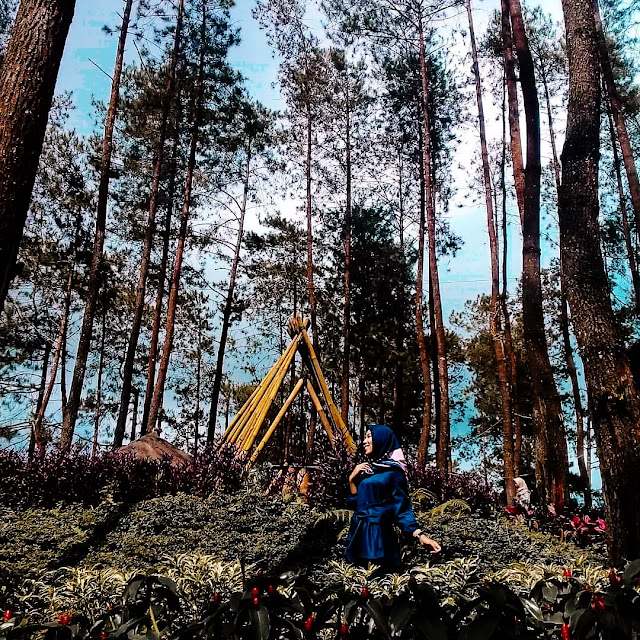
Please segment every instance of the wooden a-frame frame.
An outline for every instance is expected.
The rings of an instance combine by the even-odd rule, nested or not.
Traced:
[[[313,347],[306,330],[309,323],[298,314],[288,320],[287,329],[292,341],[231,422],[223,435],[222,442],[234,445],[246,461],[245,468],[251,468],[275,431],[278,425],[301,390],[306,387],[332,445],[334,444],[334,433],[339,432],[342,436],[345,444],[351,452],[355,451],[355,443],[332,399]],[[288,370],[298,351],[301,355],[305,371],[300,377],[275,418],[263,434],[257,445],[255,443],[268,413],[282,385]]]

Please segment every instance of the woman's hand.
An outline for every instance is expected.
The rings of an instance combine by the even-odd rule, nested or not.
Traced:
[[[357,495],[357,488],[354,481],[357,476],[363,471],[370,472],[372,468],[368,462],[364,462],[359,464],[355,466],[349,478],[349,485],[350,491],[352,495]]]
[[[438,542],[430,538],[425,534],[421,533],[418,538],[420,545],[424,548],[431,548],[430,554],[435,554],[441,551],[441,547]]]
[[[350,476],[349,481],[352,482],[360,473],[364,471],[368,473],[371,471],[371,466],[369,462],[364,462],[355,466]]]

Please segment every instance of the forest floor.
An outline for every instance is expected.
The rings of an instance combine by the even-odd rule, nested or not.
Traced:
[[[0,510],[0,590],[16,592],[26,608],[50,614],[64,609],[91,610],[115,599],[130,576],[136,573],[170,575],[186,593],[202,588],[231,592],[241,584],[241,573],[254,574],[259,571],[276,574],[291,571],[305,574],[318,585],[341,581],[349,588],[359,588],[366,583],[379,592],[391,592],[408,579],[409,571],[431,582],[444,598],[470,591],[485,578],[500,580],[520,589],[530,589],[542,576],[561,575],[564,568],[572,568],[594,585],[607,578],[606,558],[601,548],[582,549],[510,522],[499,514],[477,515],[455,506],[417,513],[421,526],[442,545],[443,551],[434,557],[414,545],[403,548],[407,573],[375,582],[367,570],[355,568],[343,561],[344,539],[349,516],[347,511],[318,511],[294,498],[268,497],[254,491],[202,498],[181,494],[125,505],[106,501],[94,509],[71,504],[54,509]]]

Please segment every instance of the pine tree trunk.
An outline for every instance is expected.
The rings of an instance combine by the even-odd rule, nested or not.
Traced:
[[[97,379],[96,400],[96,404],[94,412],[94,427],[92,453],[92,460],[96,456],[98,449],[98,445],[100,422],[102,410],[102,380],[104,365],[106,326],[107,307],[103,304],[101,334],[100,353]]]
[[[419,30],[420,60],[422,84],[424,142],[423,147],[425,184],[427,234],[429,253],[429,268],[434,308],[435,325],[432,329],[436,336],[438,351],[437,365],[439,377],[440,403],[439,409],[440,419],[439,423],[440,431],[436,459],[437,468],[448,469],[450,456],[449,393],[447,359],[438,271],[436,248],[436,224],[431,181],[431,146],[428,108],[429,102],[428,83],[426,67],[426,59],[422,21],[420,17]]]
[[[69,272],[64,301],[63,311],[60,323],[60,327],[56,343],[53,362],[47,386],[34,422],[35,443],[38,448],[40,453],[44,453],[46,443],[42,429],[42,425],[49,401],[51,397],[55,383],[58,367],[60,360],[69,317],[71,300],[71,291],[73,286],[75,267],[75,260],[74,265]]]
[[[640,229],[640,183],[629,136],[622,110],[620,100],[615,81],[604,32],[601,23],[598,0],[592,0],[598,43],[600,64],[605,82],[608,100],[615,124],[627,176],[636,225],[636,229]]]
[[[432,406],[432,396],[431,365],[427,339],[424,328],[424,267],[426,206],[424,180],[424,155],[421,150],[424,143],[421,127],[419,125],[420,165],[419,175],[420,191],[420,218],[418,234],[418,250],[416,292],[416,317],[417,337],[423,382],[423,392],[424,396],[422,425],[417,457],[417,465],[422,468],[427,462],[431,424]]]
[[[251,164],[251,149],[252,139],[247,142],[245,172],[243,190],[243,194],[240,211],[239,224],[234,255],[231,268],[227,295],[223,312],[223,319],[212,392],[212,398],[208,423],[207,442],[210,446],[214,442],[216,421],[220,390],[222,382],[224,357],[226,344],[231,317],[236,278],[242,244],[244,224],[248,194]]]
[[[560,262],[560,284],[561,306],[560,322],[563,341],[565,360],[572,388],[576,421],[576,451],[579,473],[583,487],[583,495],[586,510],[592,507],[590,474],[585,463],[585,453],[584,442],[585,438],[584,427],[584,418],[576,365],[573,355],[573,349],[571,343],[569,328],[568,305],[566,291],[566,284],[563,264],[561,255]]]
[[[184,201],[178,241],[177,245],[168,304],[164,347],[151,404],[147,430],[153,431],[158,420],[163,399],[169,361],[173,344],[176,311],[179,288],[180,276],[189,218],[193,178],[196,162],[196,155],[200,130],[200,124],[204,87],[205,45],[206,27],[206,0],[202,0],[201,51],[199,65],[197,94],[195,102],[190,147],[185,185]]]
[[[312,117],[310,104],[307,104],[306,110],[307,124],[306,122],[307,136],[305,169],[306,183],[306,207],[307,229],[307,273],[308,293],[310,309],[313,346],[318,356],[317,310],[316,306],[314,280],[313,242],[312,207],[311,176],[312,148]]]
[[[501,315],[502,307],[498,304],[500,288],[497,234],[493,204],[488,149],[487,145],[481,83],[470,0],[465,1],[469,26],[478,111],[478,116],[487,216],[487,226],[489,238],[491,271],[491,291],[489,315],[489,323],[491,338],[494,350],[502,403],[503,441],[503,461],[506,496],[508,504],[513,504],[515,492],[513,456],[512,408],[510,382],[505,350],[505,339]]]
[[[542,504],[553,502],[558,509],[562,510],[569,496],[568,487],[568,457],[561,403],[557,390],[549,357],[545,334],[540,271],[540,124],[539,107],[533,62],[524,26],[519,0],[508,0],[515,44],[519,62],[520,76],[527,127],[527,153],[524,202],[522,294],[524,336],[533,394],[533,417],[536,440],[536,477]]]
[[[350,298],[351,288],[350,284],[351,276],[351,230],[352,184],[350,115],[349,104],[349,96],[347,90],[346,103],[346,199],[344,226],[345,236],[345,262],[344,285],[343,328],[343,354],[341,396],[341,416],[344,424],[348,425],[349,395],[350,371]]]
[[[118,448],[122,446],[129,407],[135,358],[145,304],[146,284],[155,231],[155,219],[157,209],[169,117],[175,91],[175,79],[182,31],[184,4],[184,0],[181,0],[178,9],[174,44],[170,64],[166,95],[165,94],[155,160],[149,207],[137,286],[134,313],[123,369],[123,380],[118,417],[114,433],[113,449]]]
[[[364,361],[361,355],[360,357],[358,377],[359,387],[360,404],[359,427],[359,438],[361,442],[364,440],[366,423],[366,384],[364,372]]]
[[[125,47],[131,10],[132,0],[126,0],[125,10],[123,16],[117,50],[109,104],[105,124],[99,180],[95,238],[87,290],[87,298],[76,356],[66,415],[64,417],[62,431],[59,446],[61,451],[66,452],[70,449],[79,410],[92,336],[94,318],[100,287],[100,277],[106,229],[106,221],[113,142],[113,134],[117,110]]]
[[[68,412],[68,403],[66,379],[67,375],[67,366],[66,362],[67,356],[67,346],[68,322],[62,337],[62,344],[60,358],[60,388],[61,412],[64,422],[64,419]]]
[[[137,425],[138,408],[139,402],[139,391],[137,387],[132,387],[133,403],[132,412],[131,427],[130,440],[132,441],[136,439]]]
[[[502,289],[499,301],[501,308],[504,325],[505,350],[508,363],[508,371],[512,402],[513,434],[513,470],[514,476],[518,476],[520,472],[522,444],[522,423],[519,399],[519,390],[517,366],[517,361],[513,344],[510,315],[508,304],[508,256],[507,195],[505,169],[506,165],[506,136],[505,99],[506,95],[505,86],[507,82],[503,81],[502,120],[502,142],[500,171],[501,179],[502,237]]]
[[[613,118],[610,109],[608,109],[608,116],[610,133],[613,156],[613,161],[619,198],[622,228],[632,281],[635,299],[636,310],[640,312],[640,277],[628,219],[626,200],[623,187],[620,165],[620,160],[617,147]]]
[[[514,177],[514,182],[521,224],[524,225],[524,206],[525,180],[522,145],[520,130],[520,120],[515,69],[515,62],[513,48],[513,38],[509,10],[509,0],[501,0],[501,20],[504,61],[504,70],[507,88],[508,100],[508,106],[512,165]]]
[[[40,453],[43,453],[46,445],[42,431],[42,425],[55,383],[58,367],[62,364],[61,369],[60,380],[63,418],[66,414],[65,367],[66,334],[67,335],[72,295],[77,265],[77,254],[80,241],[81,223],[81,215],[77,215],[74,236],[71,248],[72,260],[67,279],[63,304],[63,308],[51,371],[45,392],[39,403],[34,423],[35,442],[38,447]]]
[[[592,504],[591,495],[591,481],[585,464],[584,447],[584,428],[583,411],[576,365],[574,360],[569,328],[568,306],[566,294],[566,285],[562,260],[560,255],[560,324],[563,341],[565,360],[571,384],[576,420],[576,450],[579,472],[583,488],[585,508],[590,509]],[[559,198],[561,186],[561,172],[560,163],[558,158],[551,103],[547,80],[543,65],[541,65],[541,77],[544,91],[552,153],[552,157],[557,194]]]
[[[37,420],[40,415],[47,384],[47,375],[52,347],[50,341],[46,341],[44,345],[43,363],[42,367],[41,378],[36,406],[34,424],[30,432],[30,436],[27,459],[29,465],[34,457],[36,443],[39,447],[39,455],[44,455],[46,444],[41,431],[37,427]]]
[[[560,220],[561,248],[574,330],[584,365],[605,497],[609,559],[613,566],[622,566],[623,560],[640,557],[640,401],[610,300],[610,288],[605,272],[599,237],[598,165],[599,155],[600,102],[597,35],[592,5],[576,0],[563,0],[569,64],[569,94],[566,136],[562,154],[562,187],[560,195]]]
[[[312,215],[311,172],[312,150],[312,116],[310,103],[307,102],[306,109],[307,125],[307,149],[305,166],[306,182],[306,206],[307,228],[307,283],[311,320],[312,339],[314,349],[318,356],[318,349],[319,341],[317,327],[317,314],[313,273],[313,238]],[[316,412],[314,406],[311,407],[310,424],[306,447],[307,461],[312,461],[316,422]]]
[[[201,383],[202,355],[202,330],[203,332],[202,319],[200,311],[198,309],[198,341],[196,357],[197,362],[196,371],[195,409],[194,428],[194,448],[193,456],[196,460],[198,456],[199,436],[199,421],[200,405]]]
[[[401,261],[401,269],[398,287],[397,306],[397,328],[395,345],[396,355],[394,390],[393,417],[392,421],[394,432],[399,435],[404,435],[403,417],[404,413],[404,363],[403,354],[405,350],[405,325],[404,321],[406,304],[405,293],[405,278],[404,278],[406,262],[404,236],[404,209],[403,186],[403,151],[401,147],[399,154],[399,237],[398,242]]]
[[[59,68],[69,28],[74,14],[75,0],[22,0],[15,19],[0,72],[0,314],[13,279],[20,270],[16,261],[30,202]]]
[[[147,361],[147,379],[143,409],[143,416],[141,424],[141,436],[146,434],[148,429],[148,421],[155,380],[156,366],[164,293],[167,273],[172,220],[175,196],[175,191],[177,172],[177,157],[179,130],[176,124],[174,133],[171,169],[167,198],[167,207],[163,237],[163,245],[158,277],[158,281],[150,342],[149,353]]]

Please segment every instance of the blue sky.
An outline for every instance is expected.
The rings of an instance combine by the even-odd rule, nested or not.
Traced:
[[[102,101],[108,100],[111,80],[108,76],[112,71],[117,43],[117,35],[108,35],[103,32],[103,26],[118,27],[124,0],[78,0],[59,74],[56,90],[58,94],[67,91],[73,91],[76,110],[71,119],[72,124],[82,134],[94,128],[92,98]],[[282,107],[278,90],[272,87],[277,75],[277,64],[273,59],[264,35],[251,15],[254,0],[239,0],[231,10],[233,23],[241,29],[242,41],[239,46],[232,48],[229,61],[246,77],[249,90],[269,108],[276,109]],[[130,61],[137,58],[136,47],[128,40],[126,59]]]

